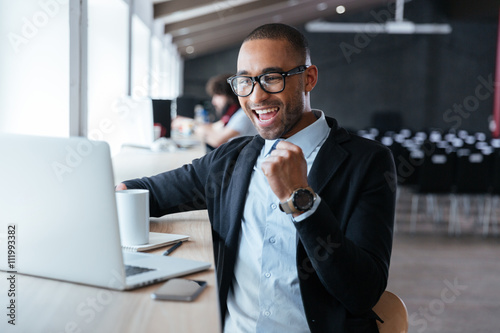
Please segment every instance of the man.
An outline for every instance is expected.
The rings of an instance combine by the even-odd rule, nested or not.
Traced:
[[[151,195],[151,210],[155,216],[186,210],[207,208],[212,226],[214,250],[222,318],[226,332],[377,332],[376,314],[371,310],[386,287],[391,250],[395,199],[394,164],[389,150],[377,143],[353,136],[339,126],[335,120],[310,107],[310,93],[318,79],[318,68],[311,64],[306,38],[294,28],[281,24],[269,24],[256,29],[243,41],[238,58],[238,74],[229,81],[247,115],[252,121],[260,136],[235,139],[203,157],[179,169],[152,177],[127,182],[118,186],[149,188]]]
[[[239,136],[255,136],[257,132],[243,110],[241,108],[237,97],[232,91],[226,81],[230,75],[223,74],[211,78],[207,83],[206,88],[207,92],[212,98],[212,103],[220,120],[214,123],[208,124],[200,124],[195,127],[196,134],[202,137],[211,150],[232,139]]]

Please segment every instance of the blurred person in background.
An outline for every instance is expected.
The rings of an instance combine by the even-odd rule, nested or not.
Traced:
[[[233,92],[227,81],[231,74],[222,74],[210,78],[206,85],[207,94],[211,96],[211,101],[216,113],[216,115],[219,120],[213,123],[203,124],[198,124],[195,128],[195,133],[202,138],[207,145],[207,149],[211,150],[218,147],[222,144],[236,137],[243,136],[253,136],[258,133],[252,123],[240,106],[238,98]]]

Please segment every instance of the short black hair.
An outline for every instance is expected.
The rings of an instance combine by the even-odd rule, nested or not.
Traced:
[[[227,82],[227,78],[233,75],[231,74],[220,74],[209,79],[206,85],[206,90],[207,94],[211,96],[218,95],[223,95],[229,98],[232,103],[238,103],[238,99]]]
[[[303,59],[304,63],[310,59],[310,53],[308,41],[305,37],[300,31],[293,27],[285,24],[279,23],[273,23],[269,24],[266,24],[259,27],[254,30],[244,39],[243,43],[248,41],[262,39],[281,40],[285,40],[289,42],[292,47]]]

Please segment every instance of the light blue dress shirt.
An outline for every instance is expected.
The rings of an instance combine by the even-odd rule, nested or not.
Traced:
[[[300,293],[296,262],[296,230],[292,222],[292,215],[287,215],[279,209],[279,200],[272,191],[261,169],[261,165],[276,140],[267,140],[254,166],[249,186],[242,221],[239,246],[235,268],[235,276],[227,301],[228,309],[225,321],[225,333],[246,332],[309,332]],[[319,150],[330,132],[323,112],[315,110],[315,115],[319,118],[314,123],[286,140],[300,147],[304,154],[307,164],[308,173]],[[317,196],[313,209],[298,216],[294,221],[299,222],[316,211],[321,199]]]

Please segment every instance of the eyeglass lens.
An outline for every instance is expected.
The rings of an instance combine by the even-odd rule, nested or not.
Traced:
[[[282,75],[277,73],[268,73],[270,74],[265,74],[257,78],[263,90],[270,93],[274,93],[282,91],[284,87],[284,79]],[[253,88],[253,82],[251,78],[245,77],[235,77],[232,82],[233,88],[237,95],[243,96],[248,95],[252,92]]]

